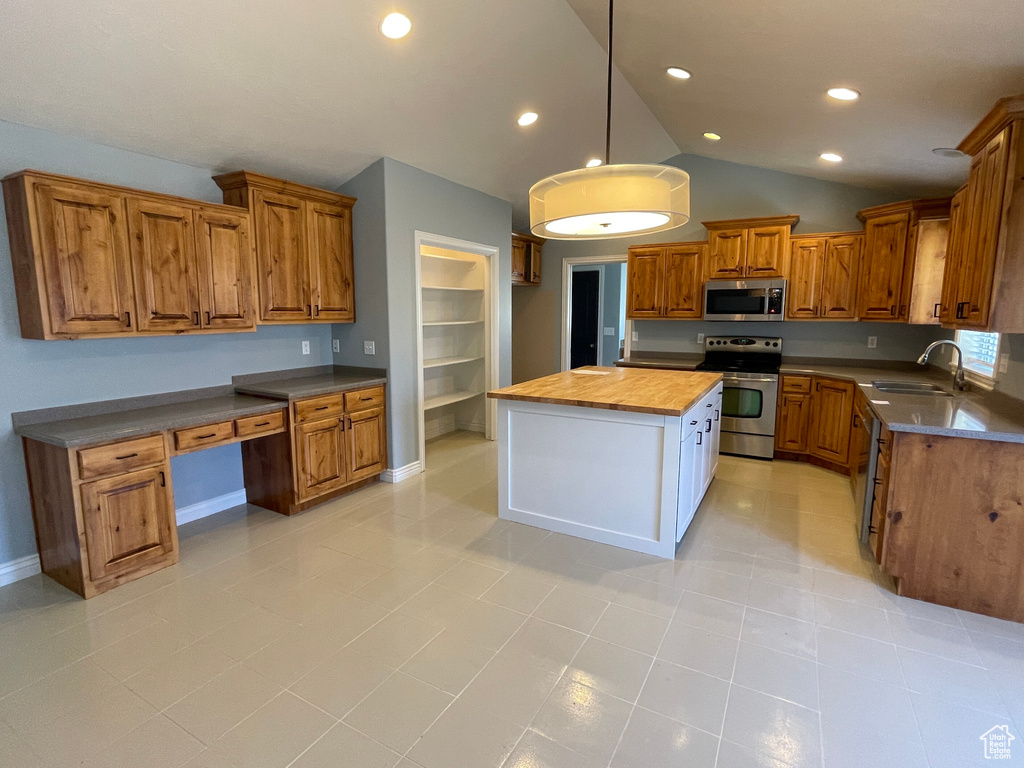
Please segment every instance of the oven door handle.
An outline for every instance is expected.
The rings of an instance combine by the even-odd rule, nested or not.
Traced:
[[[775,382],[778,380],[771,378],[737,378],[723,377],[723,383],[738,384],[747,382],[752,383],[768,383]]]

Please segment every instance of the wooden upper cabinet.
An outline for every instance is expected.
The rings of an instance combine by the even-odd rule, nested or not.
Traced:
[[[905,282],[905,297],[900,306],[909,305],[908,322],[917,325],[939,325],[943,298],[943,282],[949,247],[950,221],[948,217],[923,219],[916,224],[913,242],[913,274],[909,282]]]
[[[627,318],[657,318],[662,316],[664,305],[665,262],[665,249],[661,247],[638,247],[629,249],[627,267]]]
[[[512,279],[513,283],[522,283],[526,281],[527,259],[527,245],[525,241],[513,237],[512,246]]]
[[[254,257],[249,215],[244,212],[226,212],[222,210],[201,209],[195,212],[195,231],[199,281],[198,285],[202,328],[214,330],[255,330],[256,322],[253,301],[253,284],[252,277]]]
[[[803,236],[792,239],[791,251],[786,269],[788,277],[787,292],[787,319],[810,319],[847,320],[856,318],[856,304],[858,273],[863,239],[859,233],[835,233]]]
[[[4,179],[4,193],[22,333],[25,338],[47,339],[149,335],[256,330],[252,299],[253,256],[249,213],[236,208],[32,171],[23,171]]]
[[[788,269],[786,318],[791,319],[813,319],[819,316],[821,306],[822,286],[822,279],[827,239],[823,237],[800,237],[792,240]]]
[[[810,438],[808,448],[811,455],[842,465],[847,465],[849,458],[850,438],[851,434],[855,386],[852,382],[835,380],[815,377],[812,401]]]
[[[542,276],[542,250],[545,240],[530,234],[514,233],[512,235],[512,281],[514,285],[540,285]]]
[[[352,208],[347,206],[332,205],[316,201],[307,202],[309,243],[314,286],[313,303],[313,318],[319,320],[330,320],[336,322],[355,322],[354,270],[352,229]]]
[[[129,237],[138,313],[138,329],[142,331],[189,331],[200,327],[200,305],[198,291],[198,271],[196,253],[196,240],[193,229],[193,209],[187,206],[142,198],[129,197],[127,201]]]
[[[833,235],[827,239],[822,277],[821,308],[821,317],[828,319],[838,319],[851,320],[857,317],[857,297],[859,274],[864,238],[861,234]]]
[[[664,256],[665,270],[663,297],[663,316],[667,318],[686,319],[698,319],[702,317],[703,309],[703,284],[704,264],[707,248],[705,243],[689,243],[666,247]]]
[[[786,261],[789,255],[791,230],[799,220],[798,216],[774,217],[703,222],[708,231],[708,250],[706,270],[706,279],[770,279],[783,277]]]
[[[356,200],[347,196],[246,171],[239,171],[213,178],[223,191],[225,203],[246,208],[252,213],[255,236],[259,321],[266,323],[355,322],[352,210]]]
[[[865,225],[865,249],[861,277],[859,308],[859,317],[863,320],[898,320],[899,304],[902,294],[903,278],[912,211],[908,209],[879,215],[862,215]]]
[[[940,303],[940,321],[942,325],[951,325],[956,323],[957,303],[962,256],[965,239],[965,226],[964,221],[967,186],[965,185],[952,197],[950,220],[949,240],[943,275]]]

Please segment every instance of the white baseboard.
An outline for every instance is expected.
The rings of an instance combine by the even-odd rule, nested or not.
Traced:
[[[40,563],[38,554],[34,554],[0,564],[0,586],[7,585],[28,577],[32,576],[41,572]]]
[[[382,481],[389,483],[398,483],[422,472],[421,461],[416,461],[412,463],[396,469],[388,469],[381,474]]]
[[[176,514],[177,524],[181,525],[201,519],[233,507],[247,503],[245,488],[240,490],[177,509]]]

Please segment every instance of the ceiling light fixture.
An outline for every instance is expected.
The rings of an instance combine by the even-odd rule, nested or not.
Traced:
[[[587,168],[592,168],[597,167],[603,164],[603,161],[599,158],[596,157],[589,160],[586,165]]]
[[[962,158],[966,157],[966,154],[959,150],[954,148],[939,147],[933,149],[932,152],[936,155],[945,158]]]
[[[691,78],[691,73],[684,69],[677,67],[670,67],[665,71],[671,76],[677,79],[686,80]]]
[[[523,127],[529,126],[535,123],[539,117],[537,113],[528,111],[520,115],[516,122]]]
[[[860,93],[855,90],[843,87],[834,87],[827,90],[827,95],[835,100],[844,101],[854,101],[860,98]]]
[[[410,19],[402,13],[394,12],[387,15],[382,21],[380,26],[380,30],[382,34],[390,39],[400,39],[408,35],[411,30],[412,24]]]
[[[606,116],[606,142],[604,163],[555,175],[539,181],[530,190],[531,231],[536,235],[550,239],[583,240],[614,238],[640,233],[653,233],[681,226],[690,220],[689,174],[673,166],[642,164],[610,165],[614,0],[609,0],[609,26]]]
[[[722,138],[719,134],[711,132],[704,132],[703,137],[711,141],[718,141]]]
[[[820,158],[826,161],[833,163],[837,163],[842,161],[843,157],[835,153],[828,152],[820,154]]]

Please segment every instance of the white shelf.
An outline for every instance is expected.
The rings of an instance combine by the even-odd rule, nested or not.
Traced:
[[[421,253],[422,257],[431,259],[448,261],[452,261],[472,268],[476,268],[476,263],[473,261],[452,256],[439,255],[437,254]]]
[[[423,365],[424,369],[429,369],[454,365],[471,362],[484,360],[484,357],[471,357],[473,356],[457,357],[449,357],[430,359],[424,360]]]
[[[479,293],[483,293],[484,289],[480,288],[453,287],[447,286],[427,285],[423,285],[422,290],[445,291],[449,291]]]
[[[455,392],[424,399],[424,410],[427,411],[456,403],[476,397],[484,395],[483,391],[478,392]]]
[[[453,326],[482,324],[484,320],[461,320],[459,321],[444,321],[424,322],[423,327],[432,327]]]

